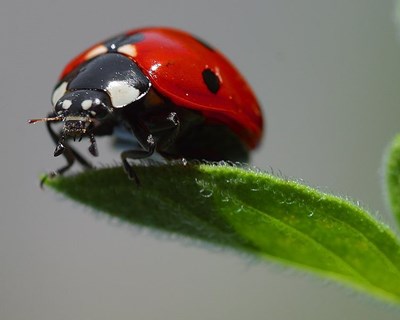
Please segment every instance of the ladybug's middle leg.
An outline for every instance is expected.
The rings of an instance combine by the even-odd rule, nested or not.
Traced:
[[[158,122],[151,132],[143,122],[132,123],[131,128],[133,133],[136,137],[143,149],[137,150],[128,150],[121,153],[121,158],[123,163],[124,169],[127,173],[129,178],[135,181],[139,186],[140,182],[130,163],[129,165],[128,159],[133,159],[133,160],[146,158],[152,155],[157,148],[163,148],[173,143],[180,129],[180,122],[175,112],[171,112],[164,118],[162,122]]]

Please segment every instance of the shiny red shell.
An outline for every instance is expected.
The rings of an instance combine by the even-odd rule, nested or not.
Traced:
[[[218,51],[188,33],[174,29],[160,27],[139,29],[128,31],[126,35],[141,34],[142,40],[134,43],[132,53],[127,55],[133,60],[150,80],[157,92],[169,99],[175,104],[182,107],[199,111],[203,114],[207,121],[227,125],[251,149],[257,146],[261,138],[263,126],[262,116],[259,103],[247,82],[235,67]],[[60,77],[61,80],[82,63],[91,58],[90,53],[103,43],[99,43],[82,52],[66,66]],[[207,87],[202,76],[204,69],[210,69],[218,77],[220,86],[217,92],[211,92]]]

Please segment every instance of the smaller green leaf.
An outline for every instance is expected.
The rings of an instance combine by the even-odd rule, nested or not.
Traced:
[[[142,183],[140,187],[128,179],[121,168],[112,168],[88,171],[75,176],[48,179],[45,184],[75,200],[128,222],[201,240],[273,260],[345,283],[377,297],[400,303],[400,248],[399,241],[388,228],[377,221],[362,209],[349,202],[297,183],[266,174],[228,166],[198,165],[160,165],[134,167]]]
[[[393,213],[399,225],[400,225],[400,133],[393,140],[391,145],[387,156],[386,170],[386,178],[388,194],[389,200],[391,207]]]

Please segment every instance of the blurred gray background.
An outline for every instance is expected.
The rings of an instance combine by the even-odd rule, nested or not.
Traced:
[[[193,32],[218,47],[236,64],[252,85],[263,105],[268,127],[264,143],[254,155],[253,164],[262,169],[272,168],[294,178],[303,178],[307,183],[359,201],[382,220],[395,226],[386,208],[382,188],[382,156],[388,143],[400,129],[399,113],[400,93],[400,49],[393,20],[395,7],[393,1],[359,0],[313,0],[213,1],[203,0],[143,1],[125,0],[103,1],[14,1],[2,1],[0,16],[1,181],[0,244],[0,319],[262,319],[398,319],[400,310],[386,306],[347,288],[272,264],[251,261],[231,253],[207,248],[123,225],[66,200],[48,190],[41,191],[38,186],[38,175],[59,166],[63,160],[51,157],[54,147],[43,125],[28,126],[26,119],[45,115],[50,109],[50,95],[57,76],[66,62],[89,45],[121,31],[146,25],[169,25]],[[100,145],[101,161],[107,163],[115,157],[105,140]]]

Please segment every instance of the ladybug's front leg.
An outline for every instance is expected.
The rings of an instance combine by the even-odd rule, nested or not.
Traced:
[[[124,169],[127,173],[129,178],[137,183],[140,186],[140,182],[130,163],[129,165],[128,159],[141,159],[146,158],[152,155],[156,149],[156,146],[162,148],[173,143],[179,131],[180,123],[178,118],[175,112],[170,112],[164,120],[158,123],[156,127],[152,130],[155,135],[159,137],[157,143],[154,136],[143,122],[131,124],[131,129],[139,142],[144,149],[140,150],[128,150],[121,153],[121,157]]]

